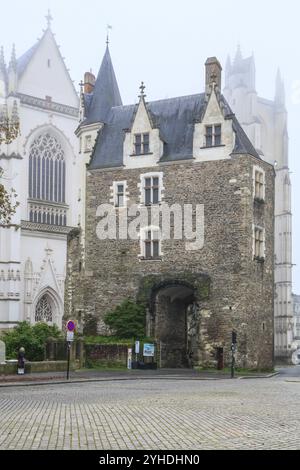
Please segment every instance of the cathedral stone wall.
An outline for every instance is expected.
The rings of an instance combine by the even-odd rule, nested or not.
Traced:
[[[65,316],[80,314],[81,318],[93,315],[97,318],[99,332],[107,333],[103,320],[104,314],[127,298],[143,300],[148,312],[148,321],[152,314],[151,296],[158,285],[178,284],[186,286],[193,291],[197,308],[195,319],[195,341],[194,362],[203,365],[216,365],[218,348],[224,348],[225,363],[230,363],[231,331],[236,329],[238,340],[237,364],[246,367],[270,368],[273,364],[273,306],[274,284],[273,273],[274,251],[273,240],[274,220],[274,172],[271,166],[250,156],[234,155],[232,159],[198,163],[187,162],[159,165],[156,170],[163,173],[163,202],[170,204],[204,204],[204,247],[199,250],[189,251],[185,250],[185,240],[162,240],[162,260],[144,260],[140,258],[140,240],[98,240],[96,230],[100,218],[95,215],[99,205],[109,203],[113,181],[126,181],[129,204],[138,204],[140,199],[140,175],[147,172],[148,168],[127,170],[123,168],[87,171],[85,258],[80,271],[78,265],[81,254],[79,233],[69,240],[68,268]],[[266,192],[265,203],[255,203],[253,195],[253,167],[259,165],[266,171]],[[253,260],[253,228],[255,224],[266,228],[265,261]]]

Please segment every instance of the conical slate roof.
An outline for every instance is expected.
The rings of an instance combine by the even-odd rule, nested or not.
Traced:
[[[95,84],[91,100],[85,120],[82,124],[85,125],[100,122],[105,123],[112,107],[122,106],[122,102],[116,78],[114,71],[108,46],[107,47]]]

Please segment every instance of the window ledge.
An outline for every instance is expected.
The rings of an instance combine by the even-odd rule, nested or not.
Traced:
[[[50,201],[42,199],[40,199],[28,198],[27,201],[31,204],[41,205],[50,206],[57,208],[59,207],[62,208],[68,209],[69,207],[66,203],[60,202]]]
[[[254,198],[254,202],[261,205],[265,204],[265,200],[261,198],[255,197]]]
[[[148,152],[146,153],[135,154],[131,154],[128,156],[133,157],[138,157],[142,156],[153,155],[153,152]]]
[[[221,145],[204,146],[199,148],[202,149],[210,149],[222,147],[226,147],[226,145],[224,144],[219,144]]]
[[[254,260],[260,263],[264,263],[265,261],[265,257],[254,256]]]
[[[142,256],[138,258],[140,259],[138,260],[143,261],[153,261],[151,262],[155,261],[153,262],[158,261],[162,261],[162,257],[154,258],[146,258]]]

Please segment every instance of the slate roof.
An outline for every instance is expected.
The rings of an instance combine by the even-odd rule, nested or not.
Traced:
[[[99,122],[107,122],[108,115],[112,107],[121,106],[122,102],[117,82],[110,55],[109,48],[107,47],[95,84],[92,96],[85,96],[86,114],[86,119],[82,122],[82,126]]]
[[[38,47],[39,43],[38,41],[34,46],[33,46],[27,51],[19,58],[17,60],[17,72],[19,78],[24,72],[27,66],[31,60],[34,54]]]
[[[151,116],[155,127],[159,127],[161,137],[164,141],[164,153],[160,161],[173,161],[193,158],[193,134],[195,121],[200,121],[206,108],[205,94],[199,94],[168,99],[147,103],[147,108]],[[123,106],[113,107],[107,115],[106,122],[98,136],[93,153],[89,169],[117,167],[123,165],[123,146],[125,130],[131,128],[133,117],[138,105]],[[249,154],[259,159],[260,158],[223,96],[220,99],[224,108],[225,118],[233,118],[233,128],[236,135],[236,143],[232,154]]]

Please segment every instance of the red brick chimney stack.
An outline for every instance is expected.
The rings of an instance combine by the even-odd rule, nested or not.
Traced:
[[[94,88],[95,82],[95,75],[90,71],[91,72],[86,72],[84,75],[84,93],[87,94],[92,93]]]

